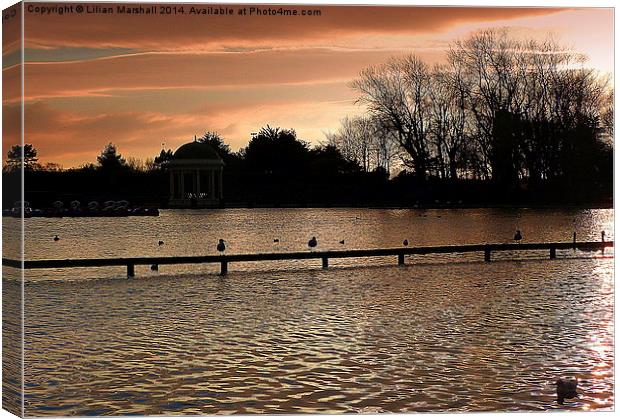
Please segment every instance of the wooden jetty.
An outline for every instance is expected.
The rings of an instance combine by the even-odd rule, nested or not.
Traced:
[[[8,267],[28,269],[70,268],[87,267],[126,266],[128,277],[135,277],[135,265],[162,265],[219,263],[221,276],[227,274],[229,263],[240,262],[321,259],[323,268],[328,268],[330,259],[355,258],[386,256],[396,256],[399,265],[403,265],[405,261],[405,255],[472,253],[479,252],[484,255],[484,261],[491,262],[492,252],[505,251],[548,250],[550,259],[555,259],[557,250],[576,249],[584,251],[599,251],[604,252],[605,248],[614,246],[614,241],[580,242],[570,242],[540,243],[513,243],[410,247],[346,250],[309,251],[274,253],[240,254],[229,254],[193,256],[145,257],[119,258],[63,259],[43,260],[28,260],[22,261],[13,259],[3,258],[2,264]]]

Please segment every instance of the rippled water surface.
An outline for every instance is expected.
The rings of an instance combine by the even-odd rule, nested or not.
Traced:
[[[258,264],[231,264],[228,277],[216,276],[216,266],[167,267],[155,273],[142,266],[135,279],[126,280],[122,269],[82,269],[32,272],[26,282],[26,415],[92,415],[123,414],[484,411],[613,408],[613,252],[603,255],[559,251],[557,260],[548,260],[544,253],[498,254],[493,263],[482,263],[482,255],[408,258],[406,267],[397,267],[392,259],[334,261],[330,270],[317,269],[317,261]],[[200,254],[214,253],[218,237],[227,238],[230,253],[303,249],[309,236],[318,236],[320,248],[362,248],[399,245],[406,236],[414,244],[508,242],[517,227],[524,232],[525,241],[569,241],[576,230],[580,240],[600,240],[601,229],[612,235],[613,210],[306,210],[276,210],[163,211],[162,217],[131,219],[26,220],[28,259],[42,258]],[[554,400],[554,381],[561,376],[578,376],[581,397],[559,407]],[[50,241],[54,234],[62,236],[59,242]],[[5,218],[4,229],[12,228]]]

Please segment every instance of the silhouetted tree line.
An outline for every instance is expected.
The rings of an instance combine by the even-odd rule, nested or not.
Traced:
[[[224,186],[225,201],[234,205],[274,205],[351,204],[350,197],[361,202],[377,187],[372,187],[373,178],[381,182],[387,181],[387,173],[365,174],[357,164],[347,161],[333,145],[322,145],[311,147],[309,143],[298,138],[294,129],[283,129],[266,126],[253,135],[246,147],[234,153],[218,133],[208,132],[197,140],[210,144],[225,161]],[[4,197],[7,207],[19,198],[19,177],[24,151],[29,155],[23,160],[26,191],[26,199],[34,207],[46,207],[58,199],[66,201],[77,199],[84,202],[92,200],[126,199],[134,203],[166,206],[169,195],[169,176],[166,166],[173,156],[172,150],[162,150],[159,155],[145,161],[122,157],[114,144],[108,143],[96,159],[97,163],[91,163],[75,168],[65,170],[54,164],[38,165],[37,151],[33,145],[15,146],[9,151],[3,173],[5,182]]]
[[[593,187],[610,187],[612,177],[613,91],[607,78],[584,66],[585,57],[562,48],[552,41],[522,41],[511,38],[505,30],[492,29],[479,32],[464,40],[453,43],[447,53],[447,64],[430,66],[414,55],[391,59],[388,63],[364,69],[351,86],[361,94],[357,101],[367,107],[367,116],[343,120],[339,131],[328,135],[328,142],[334,145],[349,159],[358,163],[366,170],[376,167],[390,168],[396,160],[420,182],[436,179],[455,181],[466,179],[487,181],[496,186],[493,190],[511,193],[519,187],[540,188],[543,184],[560,186],[563,190],[584,191]]]
[[[158,205],[168,193],[166,173],[153,164],[149,167],[139,160],[131,158],[125,159],[117,150],[116,146],[109,142],[96,159],[96,164],[86,164],[78,168],[64,169],[59,164],[49,163],[42,165],[38,163],[38,152],[32,144],[15,145],[8,151],[6,163],[3,167],[3,199],[5,207],[9,207],[16,201],[20,200],[21,175],[23,167],[25,190],[25,200],[29,201],[34,208],[50,207],[55,200],[69,201],[76,199],[86,203],[92,200],[102,201],[127,199],[135,203],[150,203]],[[24,156],[23,166],[20,156]]]

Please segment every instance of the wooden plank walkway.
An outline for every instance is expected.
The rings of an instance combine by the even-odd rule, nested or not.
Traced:
[[[321,259],[323,268],[328,268],[330,259],[355,258],[386,256],[397,256],[398,265],[404,265],[406,255],[444,254],[480,252],[484,254],[484,260],[490,263],[492,252],[503,251],[548,250],[550,259],[556,259],[556,250],[575,249],[586,251],[603,251],[607,247],[614,247],[614,241],[600,241],[598,242],[566,242],[544,243],[514,243],[435,246],[388,248],[348,250],[309,251],[276,253],[238,254],[229,254],[198,256],[140,257],[124,258],[57,259],[47,260],[31,260],[21,261],[13,259],[3,258],[2,264],[8,267],[28,269],[68,268],[87,267],[126,266],[128,278],[135,276],[135,265],[162,265],[220,263],[220,274],[225,275],[228,271],[228,264],[232,262]]]

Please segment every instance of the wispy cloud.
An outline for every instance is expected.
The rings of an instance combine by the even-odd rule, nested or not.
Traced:
[[[385,51],[346,51],[326,49],[302,49],[282,51],[266,51],[246,53],[213,53],[205,54],[189,53],[147,53],[84,61],[44,63],[27,63],[25,71],[28,80],[25,93],[26,100],[39,100],[47,97],[100,95],[112,90],[130,89],[134,90],[147,89],[196,88],[218,86],[236,86],[320,82],[354,78],[364,66],[382,62],[389,57],[404,52],[399,50]],[[444,54],[435,51],[437,57]],[[431,53],[424,58],[433,58]]]

